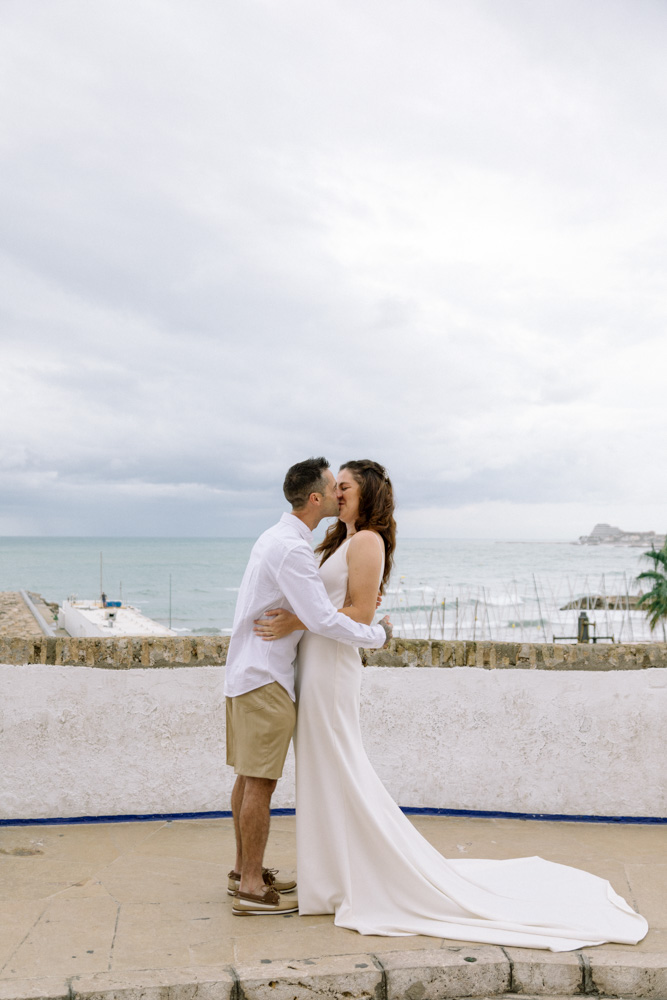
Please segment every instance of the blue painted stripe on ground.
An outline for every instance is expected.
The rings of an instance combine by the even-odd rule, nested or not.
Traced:
[[[502,811],[483,811],[420,807],[400,807],[406,815],[417,815],[451,817],[518,819],[551,822],[607,823],[614,824],[667,824],[667,817],[598,816],[532,813],[518,813]],[[84,816],[75,817],[0,819],[0,826],[64,825],[185,820],[231,818],[232,814],[230,810],[205,812],[134,814],[88,817]],[[296,811],[292,808],[278,808],[271,810],[271,816],[294,816]]]

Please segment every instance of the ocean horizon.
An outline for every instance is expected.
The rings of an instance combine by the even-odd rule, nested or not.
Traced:
[[[576,635],[578,610],[562,610],[563,605],[586,594],[624,595],[638,593],[637,574],[649,566],[642,550],[623,546],[588,546],[566,541],[417,538],[398,540],[393,571],[379,614],[390,613],[397,633],[407,637],[551,641],[554,635]],[[23,589],[41,594],[47,601],[61,604],[66,598],[97,599],[103,589],[110,600],[121,600],[138,608],[143,614],[184,634],[230,634],[237,593],[254,538],[83,537],[0,536],[0,591]],[[662,634],[648,632],[643,611],[588,611],[600,636],[613,634],[616,641],[661,640]]]

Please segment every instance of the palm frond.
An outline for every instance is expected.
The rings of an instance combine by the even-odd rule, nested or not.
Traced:
[[[655,587],[659,588],[664,585],[667,586],[667,579],[661,574],[655,571],[646,571],[643,573],[638,575],[636,579],[638,580],[647,579],[654,581]]]
[[[653,550],[642,555],[653,563],[654,568],[641,573],[636,577],[637,581],[642,580],[650,580],[653,584],[652,589],[641,595],[636,605],[646,610],[647,618],[652,632],[660,622],[667,619],[667,541],[661,550]]]
[[[667,544],[660,550],[653,549],[643,553],[643,558],[649,559],[651,561],[656,565],[660,565],[667,568]]]

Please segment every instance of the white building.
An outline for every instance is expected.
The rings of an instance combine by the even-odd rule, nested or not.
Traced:
[[[71,599],[64,601],[58,615],[58,627],[65,630],[72,637],[108,637],[147,636],[165,637],[178,635],[175,631],[150,619],[131,606],[117,606],[116,602],[104,606],[101,601],[88,601]]]

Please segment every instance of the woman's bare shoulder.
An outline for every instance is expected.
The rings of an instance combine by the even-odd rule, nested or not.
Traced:
[[[371,529],[361,529],[354,534],[351,539],[349,549],[354,548],[358,552],[373,552],[379,550],[384,554],[384,541],[379,533]]]

